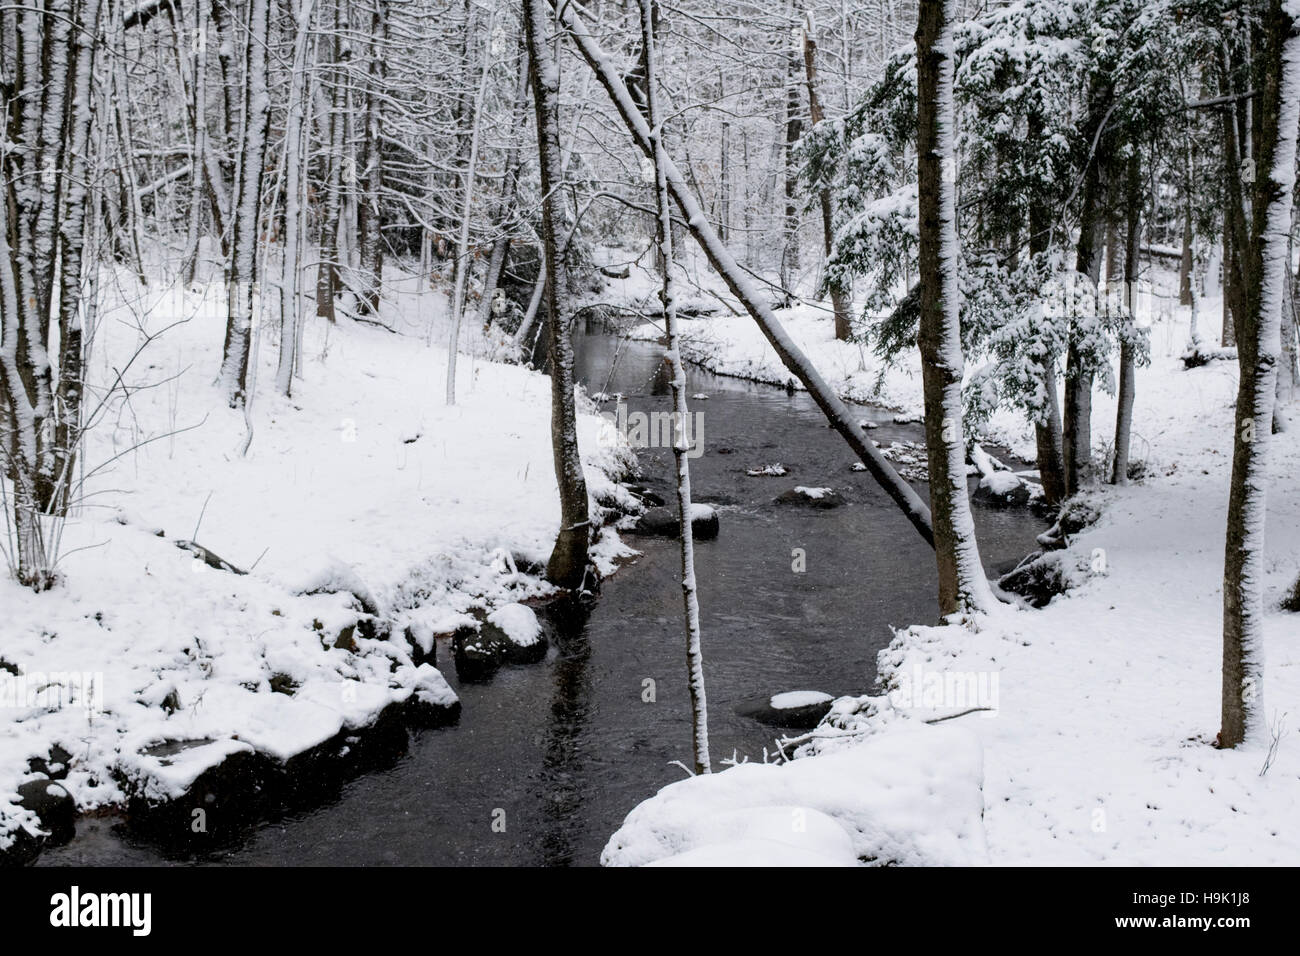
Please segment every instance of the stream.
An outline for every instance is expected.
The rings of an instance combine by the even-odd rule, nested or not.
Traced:
[[[115,815],[80,819],[72,842],[43,852],[38,865],[213,863],[244,865],[595,865],[608,838],[637,803],[685,774],[673,761],[691,764],[691,726],[686,686],[677,543],[671,539],[626,537],[642,553],[609,579],[580,631],[555,639],[543,664],[502,667],[488,683],[460,683],[448,647],[438,647],[437,663],[464,703],[457,725],[413,734],[408,751],[389,766],[341,784],[314,806],[262,822],[230,845],[196,859],[172,856],[136,839]],[[784,690],[819,690],[835,695],[873,691],[876,655],[891,639],[890,627],[935,620],[936,576],[933,553],[867,473],[850,470],[854,457],[809,396],[690,369],[688,379],[692,412],[703,412],[705,454],[691,461],[694,498],[719,507],[719,538],[696,545],[711,747],[715,764],[733,755],[759,760],[782,731],[738,714],[745,704]],[[622,393],[631,411],[669,411],[670,402],[660,346],[628,341],[593,328],[575,335],[578,379],[592,392]],[[981,553],[989,570],[1001,570],[1031,550],[1043,523],[1026,509],[975,508]],[[669,448],[638,451],[645,483],[672,505],[672,457]],[[772,501],[795,485],[833,487],[846,502],[828,511]],[[881,443],[922,438],[919,424],[896,424],[891,413],[862,406],[861,416],[881,423],[870,435]],[[790,470],[785,477],[748,477],[745,470],[780,462]],[[806,572],[791,570],[796,547],[806,553]],[[654,702],[644,701],[646,681],[653,681]]]

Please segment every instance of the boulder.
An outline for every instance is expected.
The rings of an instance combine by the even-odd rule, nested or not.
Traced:
[[[769,726],[792,729],[811,729],[817,726],[829,711],[834,698],[828,694],[816,691],[792,691],[744,702],[737,709],[737,713]]]
[[[775,503],[782,505],[795,505],[825,510],[839,507],[845,504],[845,499],[831,488],[798,486],[779,495],[774,499]]]
[[[630,532],[635,534],[677,538],[680,533],[680,522],[676,508],[658,507],[650,509],[640,516]],[[717,511],[709,505],[696,503],[692,505],[692,535],[697,540],[710,540],[716,538],[719,532],[719,521]]]

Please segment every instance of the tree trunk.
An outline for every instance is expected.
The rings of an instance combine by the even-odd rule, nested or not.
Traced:
[[[1225,551],[1223,649],[1221,747],[1233,747],[1244,742],[1267,744],[1268,730],[1263,698],[1265,527],[1268,458],[1280,341],[1280,326],[1295,177],[1297,124],[1300,113],[1300,26],[1277,0],[1272,0],[1263,26],[1267,37],[1257,65],[1260,131],[1250,237],[1241,257],[1245,283],[1245,309],[1237,318],[1239,377]]]
[[[1050,506],[1058,504],[1067,497],[1064,468],[1061,411],[1058,393],[1056,363],[1059,357],[1054,355],[1037,356],[1036,365],[1040,375],[1045,397],[1044,407],[1035,421],[1036,459],[1045,499]],[[1051,212],[1042,196],[1036,192],[1030,197],[1028,250],[1031,258],[1047,252],[1050,244],[1051,228]],[[1027,135],[1033,142],[1042,138],[1042,120],[1035,114],[1030,115]]]
[[[799,223],[797,195],[797,171],[794,148],[802,134],[802,120],[800,116],[797,77],[797,57],[793,53],[789,56],[786,78],[784,158],[784,209],[782,254],[780,266],[780,283],[787,295],[787,304],[797,282],[800,263],[798,227]]]
[[[526,49],[521,49],[515,106],[512,111],[513,127],[519,138],[512,139],[504,164],[504,176],[500,198],[494,218],[494,225],[498,233],[492,249],[484,279],[483,293],[478,314],[479,323],[485,327],[491,322],[493,300],[509,252],[511,238],[509,226],[518,192],[519,179],[523,165],[522,134],[526,127],[529,73]]]
[[[464,309],[469,271],[470,231],[484,99],[490,74],[492,27],[496,17],[492,14],[489,18],[482,60],[478,90],[474,101],[469,155],[465,171],[461,220],[459,228],[456,275],[451,304],[451,328],[448,349],[448,362],[446,388],[446,404],[455,405],[456,372],[459,332]]]
[[[291,63],[292,73],[288,100],[284,149],[285,176],[285,238],[280,296],[281,306],[281,327],[279,360],[276,379],[276,391],[285,396],[290,396],[295,366],[299,360],[297,344],[303,319],[299,293],[301,270],[299,240],[303,225],[302,190],[303,168],[307,161],[303,147],[304,116],[306,109],[307,44],[314,0],[299,0],[295,21],[294,54]]]
[[[1063,460],[1066,497],[1076,494],[1091,478],[1091,398],[1093,375],[1086,356],[1082,353],[1078,318],[1071,316],[1066,365],[1063,425]],[[1076,259],[1076,281],[1085,276],[1095,292],[1100,263],[1097,246],[1101,184],[1100,157],[1092,157],[1085,173],[1079,236]]]
[[[1125,202],[1127,216],[1125,237],[1123,302],[1126,333],[1121,337],[1114,458],[1111,479],[1112,484],[1128,484],[1128,479],[1132,417],[1135,395],[1136,360],[1133,344],[1135,288],[1139,272],[1139,243],[1141,200],[1140,179],[1141,171],[1138,151],[1135,144],[1129,159]]]
[[[817,92],[815,59],[816,44],[808,29],[803,32],[803,50],[810,110],[810,123],[814,127],[825,118]],[[851,333],[850,317],[851,305],[846,290],[837,282],[828,281],[827,285],[831,296],[834,315],[835,338],[847,342]],[[819,192],[819,200],[823,229],[824,252],[828,262],[832,252],[834,236],[832,198],[828,187],[823,187]]]
[[[921,302],[918,342],[921,351],[931,512],[939,578],[939,602],[941,615],[987,611],[995,603],[979,556],[967,490],[961,396],[964,361],[960,342],[958,264],[959,249],[956,228],[953,82],[954,64],[952,24],[956,0],[920,0],[917,32],[919,267]]]
[[[383,156],[382,140],[384,83],[386,72],[384,58],[387,54],[387,0],[377,0],[371,23],[371,53],[366,95],[366,125],[363,143],[364,194],[358,204],[358,234],[360,250],[358,312],[364,316],[378,313],[382,287],[384,262],[382,228]]]
[[[47,505],[54,514],[67,514],[78,447],[81,437],[84,366],[84,312],[94,304],[83,302],[85,228],[89,199],[89,149],[92,117],[91,93],[102,0],[84,0],[73,39],[74,57],[71,67],[72,97],[63,136],[67,136],[67,182],[59,224],[60,285],[58,318],[60,358],[55,402],[54,471],[53,495]],[[90,269],[98,268],[98,262],[91,262]]]
[[[547,297],[551,367],[552,441],[555,470],[561,505],[561,527],[547,566],[547,580],[556,585],[575,590],[582,585],[586,572],[590,527],[587,492],[577,438],[572,345],[569,338],[569,320],[567,269],[557,241],[564,215],[557,189],[563,179],[559,134],[559,65],[554,56],[547,31],[548,21],[544,0],[523,0],[538,144],[542,202],[542,237],[547,270]]]
[[[1185,206],[1181,253],[1180,258],[1180,276],[1179,280],[1180,298],[1180,305],[1189,306],[1193,305],[1193,236],[1194,238],[1190,197]]]
[[[336,321],[335,297],[340,287],[339,234],[341,226],[343,171],[345,161],[346,91],[351,47],[341,42],[343,0],[335,0],[333,7],[334,34],[332,41],[334,67],[332,73],[331,99],[328,124],[330,144],[325,191],[325,201],[320,225],[319,254],[316,288],[316,312],[330,322]]]
[[[267,82],[267,44],[269,32],[269,0],[250,0],[247,39],[245,50],[248,75],[244,98],[243,134],[236,207],[233,212],[232,257],[228,287],[228,310],[221,379],[231,408],[241,408],[247,403],[247,383],[253,314],[260,205],[270,115]]]
[[[687,651],[688,686],[691,700],[695,773],[711,773],[699,611],[694,562],[691,485],[689,469],[688,414],[685,371],[681,357],[676,315],[679,281],[676,274],[680,266],[675,262],[672,247],[672,218],[665,171],[665,158],[656,81],[653,0],[642,0],[643,71],[646,82],[646,111],[655,170],[656,236],[661,261],[665,264],[661,293],[675,428],[673,446],[680,525],[682,588]]]

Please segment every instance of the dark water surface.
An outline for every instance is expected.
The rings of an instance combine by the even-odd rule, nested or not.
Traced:
[[[391,767],[348,782],[316,807],[263,823],[226,849],[194,861],[237,864],[594,865],[609,836],[638,802],[684,774],[672,761],[691,762],[677,546],[674,541],[628,537],[643,553],[607,582],[582,632],[555,641],[543,664],[502,668],[488,684],[460,684],[444,646],[436,661],[464,703],[459,724],[414,735],[408,752]],[[876,653],[891,640],[890,627],[935,619],[936,577],[933,554],[868,474],[850,471],[854,457],[808,396],[690,370],[689,391],[710,396],[691,407],[704,415],[704,455],[691,461],[695,499],[720,507],[721,536],[696,546],[712,751],[715,762],[735,754],[759,760],[780,731],[736,714],[742,703],[788,689],[860,694],[873,689]],[[593,332],[577,336],[578,376],[592,392],[623,393],[631,412],[670,409],[660,347]],[[80,821],[72,843],[43,853],[40,864],[148,864],[168,862],[155,848],[136,842],[115,818]],[[976,520],[985,566],[998,568],[1028,552],[1043,524],[1027,511],[977,509]],[[798,485],[832,487],[847,500],[845,506],[828,511],[772,504],[775,496]],[[671,451],[653,448],[638,453],[648,482],[671,503]],[[861,417],[879,420],[876,441],[920,440],[920,425],[894,425],[891,413],[863,408]],[[791,470],[787,477],[751,478],[745,470],[779,462]],[[795,548],[806,552],[806,573],[791,571]],[[647,681],[654,681],[654,703],[642,700]]]

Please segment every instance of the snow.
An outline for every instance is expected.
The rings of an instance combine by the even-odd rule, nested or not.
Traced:
[[[989,489],[995,494],[1008,494],[1018,489],[1022,482],[1014,473],[1007,471],[994,471],[984,476],[981,480],[980,485]]]
[[[794,492],[807,498],[817,500],[821,499],[830,494],[834,493],[832,488],[826,487],[818,487],[796,486]]]
[[[633,810],[603,850],[601,861],[606,866],[666,865],[753,865],[761,863],[852,865],[860,861],[914,865],[974,865],[988,861],[981,816],[981,749],[978,739],[966,729],[915,724],[896,733],[879,735],[856,747],[822,757],[783,764],[744,763],[719,773],[692,777],[668,786]]]
[[[789,691],[773,695],[769,701],[771,707],[778,710],[795,709],[814,705],[832,700],[831,696],[823,692],[813,691]]]
[[[529,606],[513,603],[499,607],[488,615],[487,621],[501,629],[512,643],[520,647],[527,647],[536,644],[541,634],[541,627],[536,614]]]
[[[279,760],[374,719],[385,707],[411,698],[447,706],[456,696],[436,668],[412,661],[403,629],[422,650],[485,610],[517,641],[536,636],[536,616],[518,602],[550,593],[544,581],[517,570],[515,558],[546,561],[560,520],[549,433],[549,380],[536,372],[490,361],[497,347],[474,329],[463,335],[457,406],[445,406],[441,388],[447,353],[421,344],[429,322],[446,329],[445,297],[413,294],[418,283],[390,270],[391,299],[381,317],[400,334],[346,321],[306,323],[302,377],[291,400],[272,394],[275,344],[260,349],[249,454],[241,458],[246,426],[213,379],[221,360],[226,304],[217,285],[203,292],[136,286],[126,274],[106,275],[104,305],[88,375],[100,388],[122,369],[132,390],[130,406],[115,401],[87,436],[85,504],[63,527],[59,585],[43,595],[0,580],[6,635],[0,651],[0,678],[98,674],[102,708],[70,693],[55,701],[28,698],[0,708],[0,850],[16,826],[35,822],[11,802],[32,758],[45,757],[56,743],[75,755],[66,785],[83,811],[124,800],[123,778],[148,796],[175,797],[209,766],[240,750],[254,749]],[[596,440],[603,423],[580,401],[579,429],[594,517],[627,494],[613,479],[631,460],[626,447]],[[592,556],[606,573],[631,552],[611,529],[601,531]],[[174,542],[192,539],[248,574],[215,570]],[[394,624],[393,640],[372,639],[361,626],[375,613]],[[126,362],[147,336],[180,322],[148,344],[132,366]],[[277,331],[269,321],[253,332],[271,339]],[[349,631],[356,650],[336,640]]]

